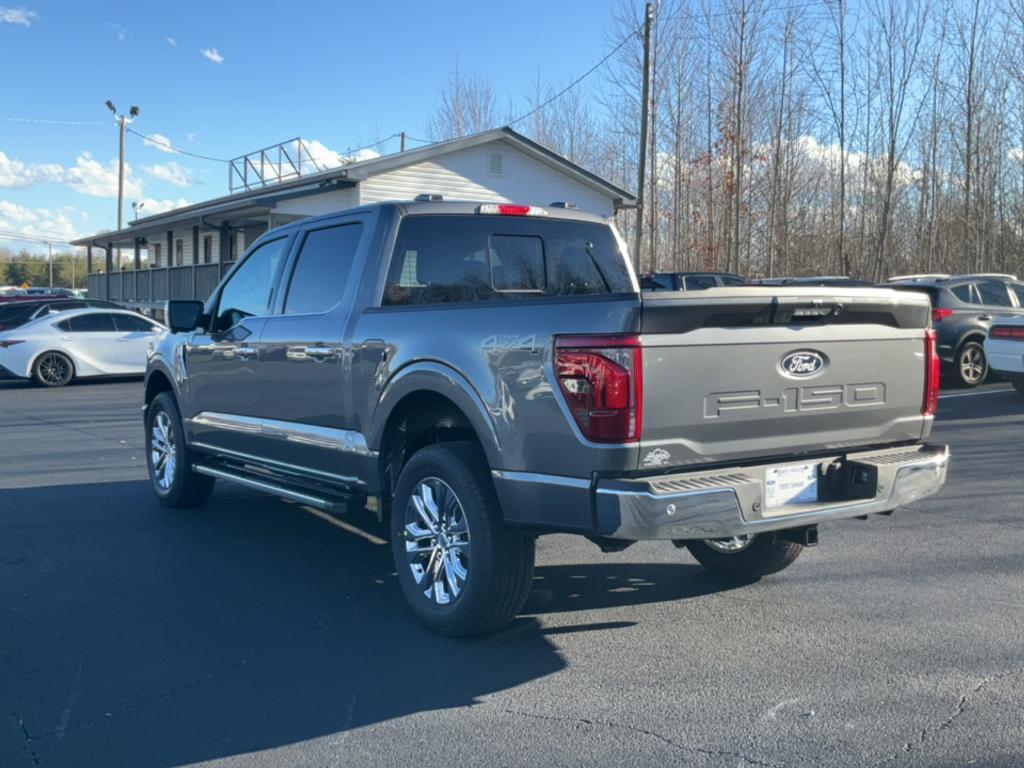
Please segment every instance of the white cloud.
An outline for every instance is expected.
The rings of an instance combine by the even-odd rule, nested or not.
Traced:
[[[167,36],[166,35],[165,40],[169,46],[173,47],[177,47],[177,43],[176,39],[172,37]]]
[[[0,188],[7,188],[12,189],[28,187],[43,181],[62,181],[64,169],[58,164],[30,164],[8,157],[4,152],[0,150]]]
[[[98,197],[116,197],[118,182],[118,164],[115,159],[104,165],[94,159],[90,152],[83,152],[76,160],[75,167],[64,169],[64,180],[71,188],[80,193]],[[142,197],[142,183],[131,177],[132,170],[130,165],[125,163],[124,194],[126,198]]]
[[[155,215],[179,208],[192,204],[187,200],[181,197],[176,200],[166,199],[160,200],[147,197],[140,201],[143,207],[139,211],[139,218]]]
[[[191,185],[192,175],[191,169],[185,167],[173,161],[166,164],[155,164],[151,166],[144,166],[143,170],[155,178],[164,181],[181,188],[186,188]]]
[[[82,214],[75,208],[70,206],[55,210],[43,208],[30,208],[0,199],[0,229],[29,236],[53,238],[59,240],[69,240],[78,238],[80,234],[75,228],[72,217]]]
[[[187,134],[187,139],[190,143],[194,143],[196,137],[196,133],[195,132],[191,132]]]
[[[171,154],[178,154],[177,150],[173,149],[171,140],[167,137],[158,133],[151,133],[144,140],[144,145]]]
[[[128,31],[121,25],[115,22],[110,22],[110,26],[112,27],[115,37],[119,42],[123,42],[127,40],[129,36]]]
[[[215,48],[205,48],[200,50],[201,55],[210,61],[216,64],[220,64],[223,63],[224,59],[223,55]]]
[[[0,6],[0,23],[7,23],[29,27],[35,21],[39,18],[37,12],[21,7],[13,8]]]
[[[304,139],[303,143],[308,154],[303,153],[302,172],[306,174],[337,167],[352,163],[379,157],[380,153],[370,149],[362,149],[348,155],[336,151],[331,149],[318,140],[309,140]]]

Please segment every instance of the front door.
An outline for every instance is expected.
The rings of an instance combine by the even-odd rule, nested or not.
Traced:
[[[361,434],[352,430],[349,389],[350,361],[343,339],[355,287],[352,283],[353,266],[370,229],[366,215],[342,217],[296,236],[301,239],[281,281],[283,295],[276,301],[276,313],[266,320],[258,345],[260,388],[263,395],[261,411],[267,456],[274,461],[343,484],[358,484],[362,473],[360,468],[368,453]]]
[[[237,268],[232,272],[211,303],[211,318],[208,329],[195,331],[184,349],[186,371],[188,379],[188,411],[185,415],[191,440],[203,446],[245,456],[261,456],[264,452],[260,426],[264,389],[259,379],[257,343],[273,302],[275,289],[292,240],[290,234],[263,243],[247,254]]]

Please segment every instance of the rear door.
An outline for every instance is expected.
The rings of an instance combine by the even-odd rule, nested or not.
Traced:
[[[921,414],[925,384],[924,329],[928,323],[929,305],[926,296],[873,289],[823,289],[768,287],[710,289],[682,298],[647,293],[643,300],[643,430],[639,466],[672,466],[736,462],[759,457],[785,456],[920,439],[925,420]]]
[[[118,354],[117,332],[114,323],[112,314],[107,312],[92,312],[74,316],[58,326],[61,333],[61,340],[80,362],[79,370],[87,366],[100,374],[113,374],[121,372]]]
[[[158,326],[140,315],[113,313],[113,317],[117,333],[118,349],[118,362],[125,372],[145,372],[148,351],[153,342]]]
[[[358,459],[367,452],[359,434],[351,431],[351,399],[348,394],[351,359],[342,340],[352,301],[356,258],[364,250],[372,216],[363,215],[347,217],[299,234],[296,256],[286,268],[276,312],[265,322],[258,344],[258,386],[265,458],[293,465],[343,481],[357,475]]]

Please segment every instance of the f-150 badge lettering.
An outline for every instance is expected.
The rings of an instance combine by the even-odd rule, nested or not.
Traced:
[[[878,406],[885,404],[886,387],[883,382],[840,385],[825,385],[788,388],[779,393],[756,390],[710,393],[704,400],[703,417],[707,419],[726,417],[749,418],[753,409],[769,413],[792,413]]]
[[[823,355],[813,350],[798,350],[789,353],[782,358],[780,365],[782,372],[788,376],[800,378],[808,378],[822,372],[825,367],[825,359]]]

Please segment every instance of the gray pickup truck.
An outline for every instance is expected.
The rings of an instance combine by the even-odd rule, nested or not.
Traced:
[[[554,532],[584,535],[606,551],[618,551],[639,540],[670,540],[723,578],[749,580],[781,570],[817,539],[817,523],[890,511],[940,490],[947,472],[948,448],[926,443],[938,398],[938,364],[927,296],[884,289],[744,286],[642,294],[619,235],[608,220],[578,212],[569,203],[538,207],[427,200],[356,208],[270,230],[245,253],[207,302],[168,302],[168,331],[151,352],[145,386],[145,424],[150,475],[158,499],[173,507],[205,503],[216,479],[232,481],[330,512],[371,507],[389,519],[397,578],[415,614],[429,626],[453,636],[491,631],[509,621],[522,607],[530,589],[537,535]]]

